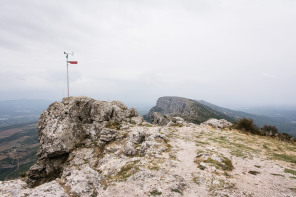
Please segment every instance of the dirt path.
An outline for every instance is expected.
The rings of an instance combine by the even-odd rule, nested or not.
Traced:
[[[179,128],[175,134],[177,135],[171,141],[173,147],[175,147],[176,159],[173,167],[169,170],[174,174],[181,175],[184,180],[184,183],[186,183],[185,189],[182,194],[176,194],[175,196],[198,197],[204,196],[208,196],[208,193],[205,187],[202,185],[197,184],[194,180],[194,177],[196,177],[198,171],[197,164],[195,163],[197,148],[195,141],[195,135],[192,129],[186,128]]]
[[[176,145],[179,146],[180,150],[177,154],[177,159],[181,162],[178,162],[178,167],[182,172],[183,170],[184,174],[188,176],[189,175],[192,173],[196,172],[196,170],[197,168],[195,163],[194,162],[196,155],[196,151],[197,149],[195,143],[191,141],[185,141],[181,139],[177,139],[176,141]],[[183,148],[180,148],[181,147]]]

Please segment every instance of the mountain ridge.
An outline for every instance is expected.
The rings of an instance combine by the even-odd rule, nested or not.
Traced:
[[[164,96],[166,97],[161,97],[156,101],[156,106],[152,108],[144,117],[148,121],[150,121],[153,113],[157,112],[163,115],[179,116],[190,122],[199,124],[211,118],[225,119],[234,123],[236,120],[244,118],[253,119],[255,123],[260,127],[262,127],[265,125],[276,125],[281,133],[287,133],[295,137],[296,137],[296,125],[283,121],[278,120],[270,117],[265,116],[261,116],[248,113],[242,111],[234,110],[222,107],[216,105],[203,100],[197,100],[174,96]],[[190,102],[190,106],[182,106],[185,102]],[[184,114],[183,111],[191,111],[190,117],[188,114]],[[191,107],[193,105],[198,106],[196,107]],[[204,113],[199,110],[204,110]]]
[[[184,97],[164,96],[166,97],[161,97],[157,100],[156,105],[156,106],[151,109],[148,113],[148,114],[144,116],[145,119],[150,120],[154,112],[159,112],[160,114],[174,116],[179,116],[190,122],[199,124],[209,119],[210,118],[223,118],[228,120],[232,120],[232,118],[228,117],[221,113],[217,111],[212,110],[207,106],[201,104],[194,100],[185,98]]]

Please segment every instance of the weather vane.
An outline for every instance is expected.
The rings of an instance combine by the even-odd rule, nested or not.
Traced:
[[[68,66],[69,62],[71,64],[76,64],[79,62],[75,61],[68,61],[68,58],[69,54],[73,56],[74,56],[74,52],[70,53],[68,53],[64,52],[65,55],[66,53],[66,57],[67,61],[66,60],[67,64],[67,84],[68,96],[69,98],[69,77],[68,70]]]

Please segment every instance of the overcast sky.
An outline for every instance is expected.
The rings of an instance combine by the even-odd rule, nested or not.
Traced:
[[[153,105],[160,96],[180,96],[199,100],[202,99],[226,107],[269,105],[296,105],[296,0],[172,0],[117,0],[76,1],[44,0],[0,0],[0,100],[31,98],[59,100],[67,95],[66,76],[66,60],[63,51],[76,53],[69,59],[78,61],[78,65],[70,65],[70,95],[83,95],[103,100],[120,100],[130,105],[148,104]]]

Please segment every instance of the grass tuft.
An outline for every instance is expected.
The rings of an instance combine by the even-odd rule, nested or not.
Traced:
[[[247,173],[254,175],[260,174],[260,172],[256,171],[250,171]]]
[[[158,195],[161,195],[163,193],[157,190],[154,190],[150,192],[150,195],[154,196]]]
[[[223,158],[222,162],[219,162],[210,158],[204,161],[206,163],[210,163],[214,165],[215,167],[220,168],[223,170],[225,170],[230,171],[234,169],[234,167],[231,161],[231,160],[226,157],[223,157]]]
[[[280,174],[272,174],[270,175],[277,176],[286,177],[284,175]]]
[[[174,192],[182,194],[182,192],[178,189],[171,189],[172,192]]]
[[[289,173],[293,175],[296,175],[296,171],[291,169],[287,169],[287,167],[284,171],[285,173]]]
[[[135,165],[140,161],[133,161],[126,164],[126,165],[121,167],[120,171],[118,172],[114,178],[117,179],[121,180],[125,180],[130,177],[130,176],[134,174],[139,170],[137,166]]]
[[[279,160],[280,160],[292,163],[296,163],[296,157],[294,156],[289,155],[285,154],[280,154],[274,153],[273,156],[274,159]]]

